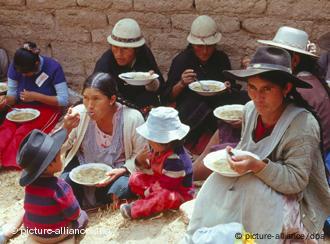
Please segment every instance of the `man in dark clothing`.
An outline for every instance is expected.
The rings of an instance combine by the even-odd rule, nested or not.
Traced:
[[[245,104],[249,99],[246,92],[239,92],[240,86],[233,81],[227,82],[228,89],[215,96],[202,96],[189,89],[188,85],[197,80],[213,80],[225,82],[225,80],[221,71],[231,69],[230,61],[225,53],[216,49],[216,43],[220,42],[221,36],[213,19],[206,15],[197,17],[192,24],[191,31],[187,39],[189,43],[188,47],[174,58],[169,71],[164,94],[167,102],[171,103],[175,102],[177,110],[179,111],[180,119],[191,127],[191,131],[188,135],[186,141],[192,148],[187,147],[195,154],[200,154],[206,145],[210,137],[217,128],[216,119],[211,112],[218,106],[237,103],[241,104]]]
[[[103,72],[108,73],[117,79],[118,89],[122,96],[122,98],[130,102],[143,112],[144,110],[148,110],[152,106],[158,106],[160,103],[159,96],[164,84],[164,80],[151,51],[145,44],[145,40],[142,35],[139,25],[135,20],[126,18],[117,22],[113,29],[111,34],[107,39],[111,46],[111,48],[105,52],[97,62],[93,72]],[[152,70],[155,73],[159,75],[159,78],[144,86],[135,86],[128,84],[117,76],[122,73],[137,71],[148,72]]]

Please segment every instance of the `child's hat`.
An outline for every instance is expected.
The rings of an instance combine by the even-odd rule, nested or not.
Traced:
[[[181,122],[178,115],[178,111],[171,107],[159,107],[155,108],[152,108],[150,112],[146,122],[142,125],[136,128],[137,132],[142,136],[147,139],[159,143],[167,143],[176,140],[180,140],[185,137],[188,133],[190,128],[189,126],[182,123]]]
[[[56,156],[60,149],[67,136],[67,132],[64,128],[57,131],[53,134],[49,135],[39,130],[35,129],[25,137],[21,143],[18,152],[16,160],[21,168],[23,168],[22,174],[19,183],[22,187],[30,184],[36,180],[46,169]]]

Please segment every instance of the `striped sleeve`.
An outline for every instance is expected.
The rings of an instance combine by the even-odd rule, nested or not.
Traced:
[[[73,193],[71,186],[67,184],[64,180],[59,180],[58,184],[58,188],[55,193],[55,199],[56,201],[59,205],[62,210],[62,212],[66,219],[71,220],[75,220],[79,217],[80,211],[80,207],[78,202],[76,198]]]

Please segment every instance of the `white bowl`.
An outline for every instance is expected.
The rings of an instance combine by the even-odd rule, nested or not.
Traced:
[[[200,95],[205,96],[213,96],[225,90],[226,88],[225,84],[223,82],[212,80],[201,80],[198,82],[194,82],[190,83],[188,87],[192,90]],[[200,84],[201,83],[205,86],[206,86],[210,89],[209,91],[203,90]]]
[[[218,173],[224,176],[231,177],[237,177],[251,172],[252,171],[248,171],[243,174],[240,174],[235,171],[231,169],[229,163],[227,159],[227,153],[225,149],[223,149],[207,154],[206,156],[203,160],[205,166],[213,171]],[[260,160],[259,156],[256,155],[250,152],[236,149],[233,149],[232,151],[234,155],[240,156],[247,155],[251,156],[257,159],[258,160]]]
[[[15,122],[19,123],[31,121],[35,119],[40,115],[40,111],[35,109],[28,108],[24,108],[20,109],[16,108],[11,111],[12,112],[7,113],[6,118],[7,119],[13,122]],[[20,114],[23,114],[26,113],[31,114],[34,116],[30,116],[26,118],[19,118],[20,115],[22,116],[24,116]]]
[[[119,74],[119,78],[123,80],[127,83],[131,85],[138,86],[143,86],[148,84],[153,80],[158,78],[160,76],[157,74],[151,74],[148,72],[127,72],[125,73]]]
[[[97,182],[84,182],[77,178],[77,174],[82,170],[95,169],[99,169],[107,171],[105,172],[109,172],[113,169],[110,166],[103,163],[88,163],[86,164],[85,164],[78,166],[72,170],[69,174],[70,179],[76,183],[79,184],[89,186],[94,186],[98,183],[102,181],[102,180],[101,180]],[[107,177],[105,176],[103,180],[105,180]]]
[[[3,82],[0,82],[0,95],[2,95],[6,94],[6,93],[8,89],[7,83]]]
[[[231,105],[227,105],[221,106],[217,108],[213,111],[214,116],[218,118],[227,122],[231,122],[235,121],[242,120],[243,114],[244,105],[237,104],[233,104]]]

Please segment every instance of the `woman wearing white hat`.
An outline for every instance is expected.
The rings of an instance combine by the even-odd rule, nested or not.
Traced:
[[[117,79],[117,84],[119,91],[125,99],[139,107],[142,110],[147,107],[152,106],[157,106],[161,103],[158,98],[162,89],[164,82],[162,75],[157,65],[154,57],[150,49],[146,46],[144,37],[138,24],[134,19],[129,18],[125,18],[118,21],[115,25],[111,33],[107,39],[111,46],[109,50],[105,52],[97,62],[93,72],[104,72],[110,74]],[[145,86],[133,86],[126,83],[117,76],[123,72],[140,71],[147,72],[151,70],[159,75],[159,78]]]
[[[330,90],[325,81],[318,64],[316,55],[309,51],[309,47],[308,34],[302,30],[286,26],[281,26],[272,41],[263,40],[259,40],[260,43],[283,48],[289,51],[291,58],[293,74],[306,82],[312,86],[312,89],[304,89],[298,88],[297,91],[311,107],[321,126],[323,152],[324,154],[324,158],[330,158],[330,94]]]
[[[193,144],[199,140],[202,135],[212,135],[216,128],[216,121],[211,113],[214,108],[221,105],[235,103],[240,103],[244,104],[249,98],[243,95],[238,96],[238,86],[231,80],[231,92],[224,92],[219,95],[211,97],[204,97],[197,94],[189,89],[188,85],[196,80],[210,80],[225,81],[222,70],[230,69],[231,65],[227,55],[222,51],[216,50],[216,44],[220,41],[222,36],[218,29],[215,21],[207,15],[203,15],[198,17],[193,21],[190,32],[187,38],[189,44],[186,49],[181,52],[173,59],[168,75],[168,79],[166,85],[165,97],[168,102],[175,102],[181,119],[191,127],[191,131],[188,136],[187,140]],[[199,148],[196,148],[195,153],[200,154],[208,140],[205,140],[206,143]]]

